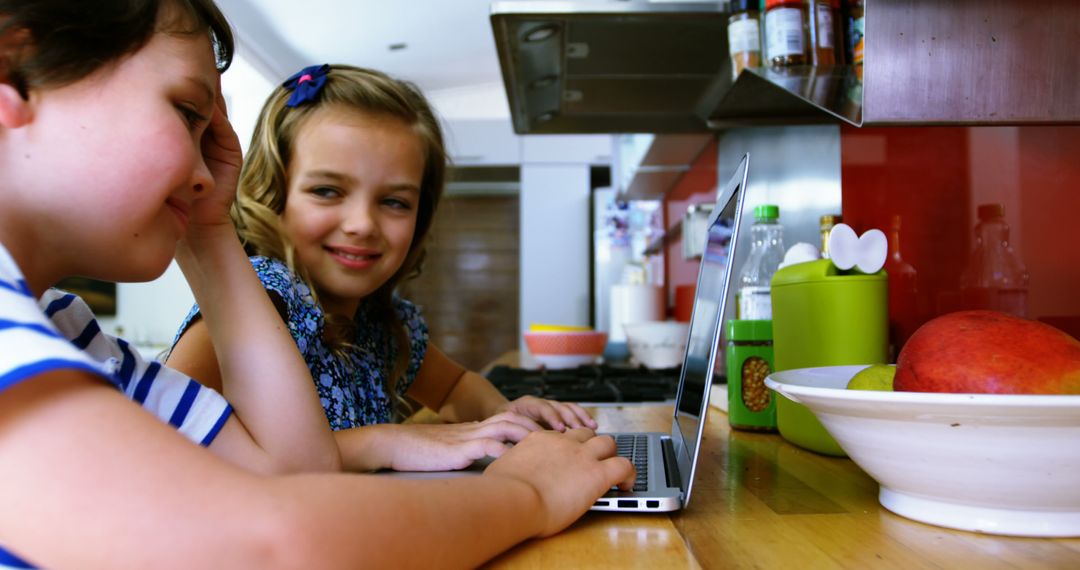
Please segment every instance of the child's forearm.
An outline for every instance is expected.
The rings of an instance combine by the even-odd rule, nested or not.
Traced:
[[[484,475],[432,481],[400,479],[373,475],[359,475],[333,485],[323,476],[303,476],[299,480],[285,481],[279,494],[290,497],[296,529],[303,538],[302,551],[295,552],[297,565],[313,565],[323,568],[355,568],[358,560],[371,567],[418,567],[475,568],[517,543],[543,534],[550,514],[537,490],[524,482],[510,478]],[[402,532],[412,536],[414,540],[402,540]],[[317,534],[310,529],[322,528]]]
[[[177,258],[199,305],[211,337],[220,368],[223,393],[232,405],[238,417],[255,440],[283,470],[339,469],[340,465],[338,451],[310,378],[310,373],[285,325],[264,290],[231,226],[224,225],[219,228],[203,229],[178,245]]]
[[[468,371],[460,379],[446,399],[442,407],[437,411],[442,419],[452,422],[473,421],[479,421],[489,417],[501,411],[509,402],[486,378],[474,372]]]
[[[161,552],[173,553],[164,566],[260,568],[285,567],[337,568],[419,566],[475,567],[511,545],[529,537],[551,534],[569,524],[619,478],[601,475],[601,464],[591,457],[610,456],[611,451],[593,450],[594,445],[532,445],[523,443],[512,463],[493,463],[485,475],[436,482],[337,474],[261,477],[234,469],[178,436],[172,429],[142,412],[99,380],[85,375],[62,373],[53,378],[24,382],[0,395],[0,452],[8,485],[0,487],[0,527],[4,543],[44,567],[161,567]],[[96,516],[71,516],[73,507]],[[27,488],[50,489],[47,493],[26,493]]]
[[[342,469],[351,472],[372,472],[382,469],[389,469],[392,465],[393,441],[389,431],[395,427],[391,424],[379,424],[332,432],[339,449]]]

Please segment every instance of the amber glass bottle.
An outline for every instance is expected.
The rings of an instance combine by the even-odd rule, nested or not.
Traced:
[[[767,49],[770,64],[777,66],[787,66],[809,64],[808,43],[806,39],[806,30],[807,24],[806,7],[803,0],[766,0],[765,26]]]
[[[835,29],[838,22],[834,18],[832,6],[832,0],[806,0],[810,45],[811,63],[816,66],[828,66],[836,64],[836,56]]]
[[[835,50],[834,50],[836,61],[836,65],[843,65],[848,62],[845,53],[844,27],[841,0],[831,0],[831,4],[833,19],[834,42]]]
[[[889,333],[893,361],[908,338],[922,323],[921,314],[918,304],[917,281],[917,272],[913,266],[902,258],[900,248],[901,217],[894,214],[888,239],[889,253],[884,267],[888,276],[889,313]]]
[[[826,214],[819,217],[819,227],[821,243],[820,252],[822,258],[829,258],[828,241],[829,235],[833,227],[838,224],[843,222],[843,217],[839,214]]]
[[[761,67],[761,51],[759,13],[757,9],[758,4],[756,0],[734,0],[731,5],[731,13],[729,17],[727,30],[729,49],[732,66],[732,76],[735,80],[741,71],[747,67]]]

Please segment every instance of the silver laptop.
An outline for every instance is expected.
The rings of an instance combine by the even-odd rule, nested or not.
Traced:
[[[629,457],[637,469],[638,478],[633,491],[613,490],[596,501],[591,510],[655,512],[673,511],[686,506],[689,500],[713,378],[722,320],[730,279],[729,265],[739,231],[749,158],[746,153],[729,181],[718,191],[717,204],[708,220],[705,246],[699,270],[688,338],[678,385],[671,433],[608,433],[616,439],[620,454]],[[490,461],[490,457],[460,471],[424,472],[383,471],[379,473],[400,477],[430,479],[480,474]]]
[[[699,270],[687,344],[681,369],[670,433],[613,433],[621,455],[630,457],[639,474],[633,491],[613,490],[596,501],[591,510],[659,512],[677,510],[688,505],[696,467],[722,328],[721,323],[731,279],[729,268],[740,227],[743,198],[749,162],[749,154],[745,154],[729,180],[719,189],[717,203],[708,221],[705,246]]]

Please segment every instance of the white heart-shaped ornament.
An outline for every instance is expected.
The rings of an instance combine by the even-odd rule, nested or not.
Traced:
[[[887,239],[884,233],[877,229],[872,229],[857,237],[853,229],[845,224],[837,224],[830,232],[828,243],[829,253],[834,265],[841,270],[848,270],[854,267],[863,273],[870,274],[878,272],[884,265],[888,253]]]

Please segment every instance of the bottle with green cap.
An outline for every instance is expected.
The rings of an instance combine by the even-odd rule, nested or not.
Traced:
[[[737,307],[736,318],[744,320],[768,320],[772,319],[770,288],[770,283],[784,257],[783,229],[779,222],[779,206],[772,204],[762,204],[754,208],[755,221],[751,228],[751,236],[752,246],[747,259],[739,275],[737,283]]]

